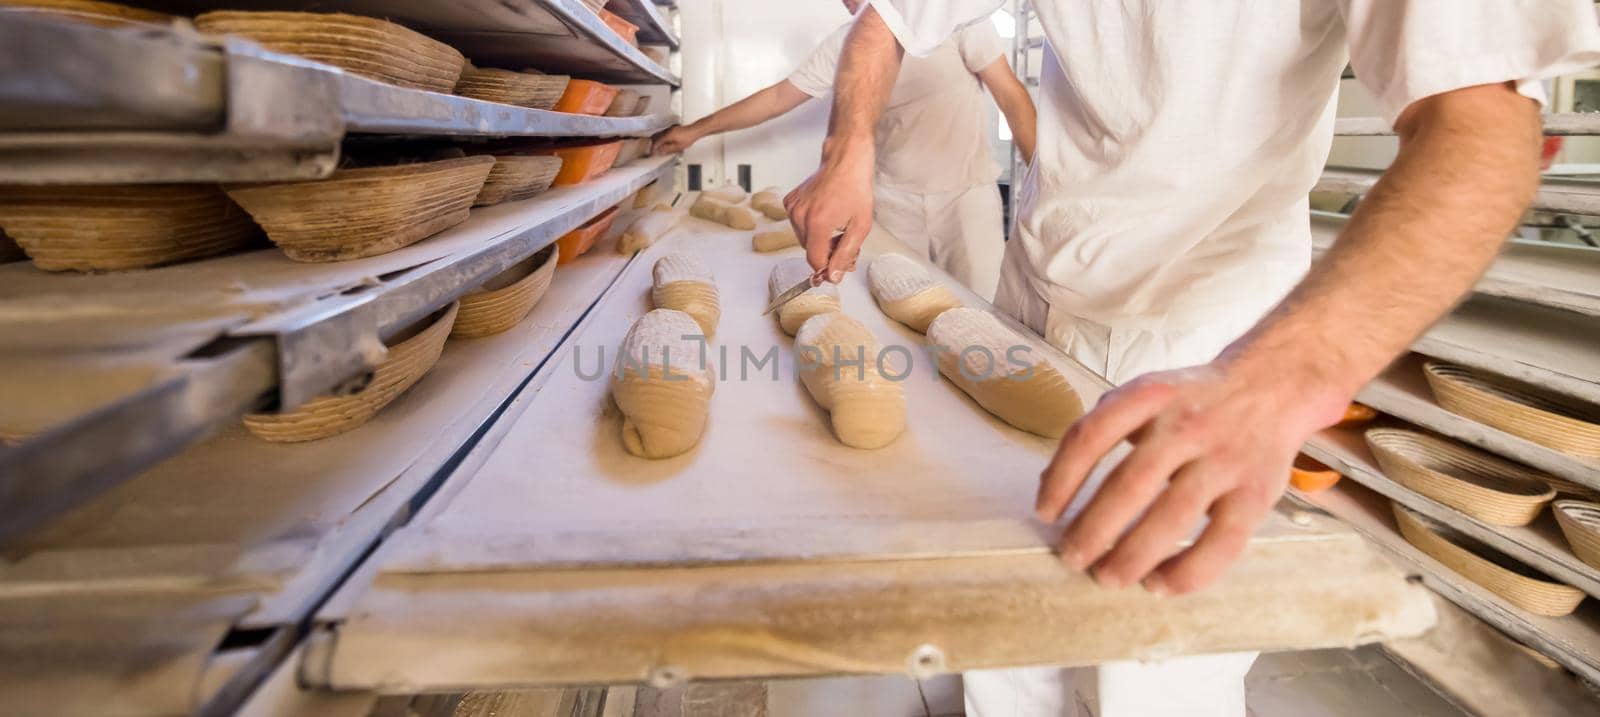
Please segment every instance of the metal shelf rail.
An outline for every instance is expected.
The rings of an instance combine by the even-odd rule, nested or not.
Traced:
[[[16,539],[58,514],[118,484],[199,439],[215,427],[263,404],[290,407],[360,379],[382,351],[372,351],[381,341],[445,305],[478,284],[551,243],[561,235],[652,182],[671,176],[676,157],[640,160],[583,185],[560,189],[515,205],[519,220],[514,230],[483,237],[463,250],[386,278],[361,291],[340,293],[226,331],[196,356],[178,362],[164,380],[83,415],[17,446],[0,448],[0,544]]]
[[[1600,112],[1593,113],[1556,113],[1546,114],[1542,116],[1543,132],[1546,136],[1586,136],[1600,134]],[[1336,136],[1392,136],[1396,133],[1387,120],[1381,117],[1344,117],[1336,119],[1334,132]]]
[[[1600,215],[1600,182],[1546,177],[1535,195],[1531,210],[1586,215]],[[1366,194],[1382,175],[1383,170],[1331,166],[1326,168],[1313,189],[1317,191],[1344,194]]]
[[[667,15],[663,14],[672,4],[661,4],[662,9],[657,9],[657,3],[647,0],[625,0],[621,2],[611,4],[606,7],[639,28],[637,37],[640,42],[665,44],[673,49],[679,48],[680,43],[677,33]]]
[[[669,127],[673,120],[665,115],[619,118],[585,116],[532,109],[389,85],[229,38],[217,43],[167,28],[120,30],[0,14],[0,151],[0,182],[29,183],[274,181],[323,177],[335,169],[340,141],[350,132],[458,137],[645,137]]]

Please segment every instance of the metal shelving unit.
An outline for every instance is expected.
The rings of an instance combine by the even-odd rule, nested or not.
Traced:
[[[0,60],[0,182],[31,183],[253,181],[307,179],[325,176],[335,168],[340,140],[353,133],[448,137],[643,137],[659,132],[675,121],[665,114],[620,118],[582,116],[525,108],[388,85],[231,39],[217,43],[169,29],[126,31],[0,15],[0,47],[10,48]],[[151,72],[128,74],[124,68],[152,65]]]

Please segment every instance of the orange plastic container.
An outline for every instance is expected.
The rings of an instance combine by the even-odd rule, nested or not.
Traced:
[[[574,79],[569,81],[563,94],[553,110],[560,112],[589,115],[603,115],[618,94],[620,89],[601,83],[589,80]]]
[[[607,171],[615,161],[622,147],[621,140],[603,143],[555,148],[542,154],[554,154],[562,159],[562,165],[551,186],[568,186],[582,183],[600,175]]]
[[[1377,411],[1367,406],[1357,403],[1351,403],[1347,408],[1342,418],[1336,425],[1340,427],[1350,428],[1364,425],[1376,419],[1378,415]]]
[[[630,45],[637,47],[637,35],[638,27],[608,10],[600,9],[598,15],[606,25]]]
[[[569,263],[588,251],[609,229],[619,212],[619,206],[614,206],[560,238],[557,243],[559,252],[558,265]]]
[[[1340,474],[1327,466],[1303,454],[1296,456],[1291,469],[1291,483],[1293,487],[1301,491],[1310,493],[1325,490],[1336,484],[1340,478]]]

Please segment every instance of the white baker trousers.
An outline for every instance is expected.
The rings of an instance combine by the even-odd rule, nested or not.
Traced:
[[[1113,662],[1085,668],[1044,667],[966,672],[963,676],[967,717],[1130,717],[1180,715],[1184,717],[1241,717],[1247,713],[1243,679],[1258,653],[1244,652],[1184,657],[1150,662]],[[1007,249],[994,306],[1041,334],[1047,341],[1114,384],[1124,383],[1142,374],[1206,363],[1258,321],[1293,283],[1260,292],[1261,299],[1236,305],[1204,325],[1166,326],[1158,318],[1112,327],[1074,317],[1052,308],[1028,283],[1020,250]]]
[[[922,194],[878,186],[874,192],[875,205],[874,219],[877,224],[986,300],[992,301],[999,279],[1005,243],[1003,214],[998,185],[989,183],[949,192]]]

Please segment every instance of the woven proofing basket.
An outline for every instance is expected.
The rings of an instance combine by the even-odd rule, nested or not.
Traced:
[[[1424,364],[1424,373],[1438,403],[1447,411],[1564,453],[1586,457],[1600,457],[1600,408],[1588,407],[1560,397],[1539,394],[1496,381],[1485,375],[1456,366],[1431,361]]]
[[[1585,596],[1583,592],[1570,586],[1552,581],[1529,568],[1480,546],[1476,546],[1494,560],[1442,536],[1447,529],[1395,503],[1393,508],[1401,533],[1408,542],[1463,577],[1479,585],[1523,610],[1542,616],[1559,617],[1572,613]]]
[[[390,166],[340,170],[324,180],[253,185],[227,185],[226,192],[264,228],[268,236],[291,259],[304,262],[338,261],[379,255],[410,245],[465,220],[495,161],[492,156],[478,156]]]
[[[460,298],[460,310],[450,336],[457,338],[475,338],[502,333],[517,325],[542,298],[550,287],[558,262],[557,248],[552,244],[486,282],[477,290]]]
[[[1519,526],[1529,524],[1555,496],[1555,492],[1539,473],[1475,450],[1422,433],[1402,429],[1378,428],[1365,432],[1366,440],[1386,475],[1410,489],[1493,525]]]
[[[641,96],[636,90],[621,89],[613,99],[604,114],[609,117],[630,117],[636,115]]]
[[[330,437],[359,427],[422,378],[437,362],[457,316],[458,304],[452,304],[425,320],[420,331],[390,347],[387,357],[375,370],[372,380],[364,390],[349,396],[327,396],[315,398],[287,413],[247,415],[242,421],[249,431],[262,439],[274,442],[303,442]]]
[[[7,263],[24,260],[27,258],[25,254],[17,244],[0,227],[0,263]]]
[[[165,185],[0,186],[0,225],[41,270],[109,271],[144,268],[209,256],[247,246],[260,235],[255,223],[214,184]]]
[[[1553,505],[1553,511],[1563,534],[1576,555],[1587,564],[1600,568],[1600,504],[1576,500],[1558,500]]]
[[[241,36],[267,48],[336,66],[365,77],[401,86],[446,93],[454,88],[466,64],[465,56],[448,45],[394,23],[373,18],[337,13],[217,11],[198,15],[193,22],[203,32]]]
[[[0,0],[0,12],[33,13],[66,19],[104,27],[114,27],[137,23],[154,24],[165,24],[173,20],[173,15],[96,0]]]
[[[565,91],[570,78],[564,75],[547,75],[529,72],[518,72],[500,69],[468,67],[462,74],[454,89],[456,94],[475,99],[546,110],[553,109]]]
[[[562,159],[557,156],[539,156],[502,155],[496,157],[496,163],[489,173],[485,183],[473,202],[475,207],[525,199],[535,196],[549,189],[562,165]]]

